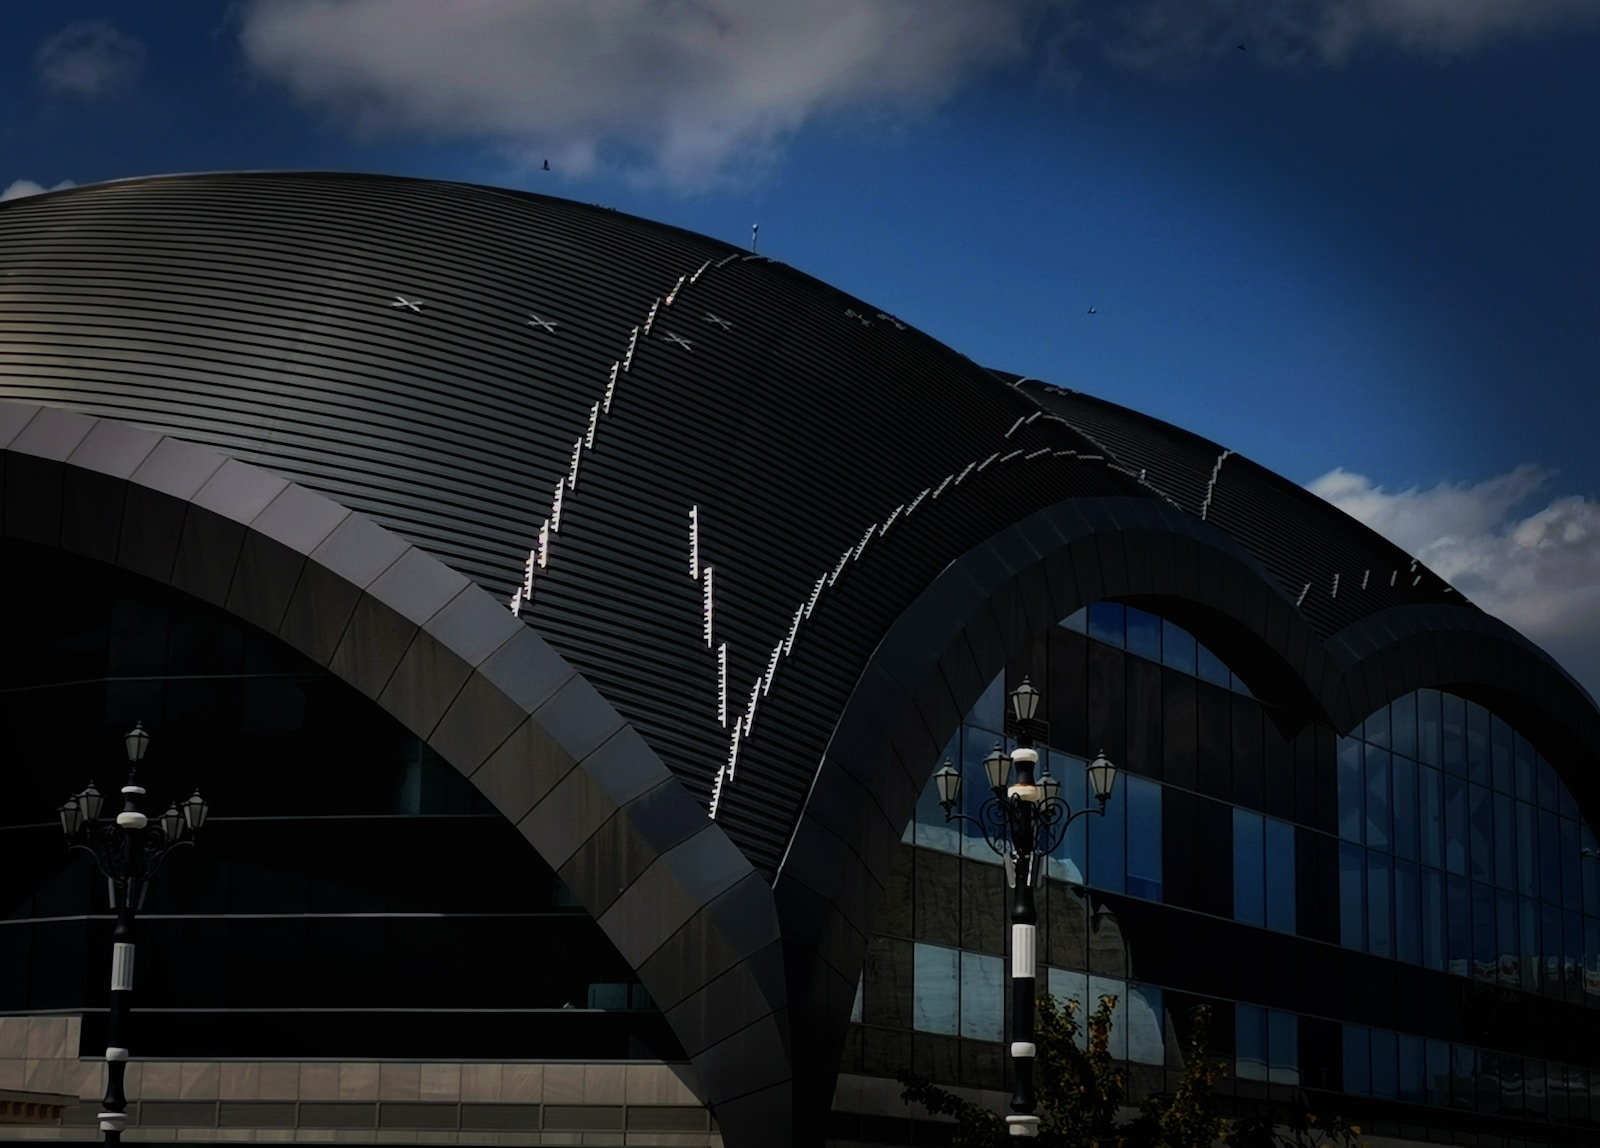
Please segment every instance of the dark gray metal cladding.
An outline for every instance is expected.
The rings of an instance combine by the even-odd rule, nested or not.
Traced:
[[[1315,495],[1231,451],[1218,470],[1223,448],[1185,430],[1085,394],[999,374],[1050,410],[1107,447],[1131,469],[1145,471],[1148,479],[1183,507],[1233,536],[1264,564],[1317,633],[1323,639],[1388,606],[1423,603],[1471,604],[1407,553]]]
[[[688,574],[688,507],[700,506],[702,562],[717,569],[715,635],[729,644],[729,716],[742,715],[752,686],[821,576],[895,508],[950,477],[951,486],[869,545],[825,593],[800,642],[816,648],[804,675],[781,666],[746,751],[750,771],[729,787],[726,828],[765,873],[776,868],[830,728],[828,699],[844,696],[873,642],[924,581],[998,522],[1073,493],[1130,492],[1099,463],[983,460],[1025,448],[1094,449],[1063,426],[1006,434],[1037,407],[960,356],[807,276],[681,231],[546,197],[425,181],[341,175],[243,173],[127,181],[9,202],[0,213],[0,394],[137,422],[264,466],[368,514],[495,593],[508,598],[616,363],[632,355],[586,448],[526,617],[605,692],[704,803],[731,736],[716,720],[716,660],[702,639],[700,588]]]
[[[953,558],[1054,501],[1101,496],[1164,499],[1199,514],[1218,454],[1213,444],[1108,403],[1028,383],[1016,388],[925,336],[794,270],[706,238],[589,206],[518,192],[386,177],[287,173],[184,176],[84,187],[5,203],[0,216],[0,394],[139,423],[263,466],[365,513],[507,600],[581,444],[576,485],[563,489],[561,519],[524,616],[619,709],[702,804],[707,804],[756,680],[764,687],[717,818],[761,873],[776,872],[838,714],[882,634]],[[1322,637],[1388,604],[1441,599],[1436,582],[1412,587],[1409,559],[1293,485],[1230,457],[1206,516],[1253,552],[1294,600]],[[689,507],[699,507],[700,562],[716,569],[713,648],[702,637],[702,586],[689,576]],[[727,725],[718,721],[717,645],[728,643]],[[776,644],[785,645],[769,687],[765,676]],[[1352,589],[1363,567],[1372,569],[1365,595]],[[1347,579],[1336,600],[1329,593],[1333,571]]]

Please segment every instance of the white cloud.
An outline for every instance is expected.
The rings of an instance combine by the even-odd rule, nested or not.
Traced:
[[[1512,626],[1556,657],[1593,695],[1600,696],[1600,504],[1575,495],[1553,497],[1529,513],[1530,500],[1544,489],[1554,475],[1537,467],[1527,465],[1475,485],[1442,483],[1429,490],[1413,489],[1390,493],[1364,476],[1337,468],[1308,484],[1308,488],[1413,554],[1478,606]]]
[[[111,94],[132,84],[144,62],[144,47],[140,41],[121,32],[108,20],[71,23],[41,44],[36,57],[36,68],[41,83],[49,90],[91,99]]]
[[[645,164],[678,185],[706,185],[771,157],[789,134],[815,116],[850,110],[916,112],[936,104],[969,76],[1027,52],[1026,16],[1034,0],[795,0],[753,4],[743,0],[553,0],[256,0],[243,11],[242,42],[249,63],[303,101],[364,132],[413,132],[493,142],[533,166],[546,155],[559,170],[582,173],[607,156]]]
[[[52,191],[74,186],[73,180],[65,180],[50,187],[46,187],[34,181],[23,179],[19,179],[6,186],[0,193],[0,202],[40,194],[46,191]]]

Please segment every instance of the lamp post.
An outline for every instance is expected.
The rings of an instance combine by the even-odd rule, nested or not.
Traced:
[[[151,739],[138,723],[124,738],[129,764],[128,783],[121,788],[125,808],[112,819],[100,818],[104,798],[92,784],[68,799],[58,810],[69,849],[89,852],[106,881],[116,920],[113,930],[111,987],[107,1032],[107,1089],[98,1118],[106,1143],[120,1143],[126,1120],[125,1069],[129,1053],[125,1044],[134,965],[133,927],[137,910],[141,908],[150,882],[171,849],[191,844],[206,818],[209,807],[198,791],[181,805],[175,801],[154,825],[138,807],[138,799],[146,793],[135,776]]]
[[[1040,692],[1026,679],[1009,697],[1018,746],[1008,755],[999,745],[983,762],[991,793],[974,816],[954,813],[962,783],[961,773],[948,761],[933,775],[946,822],[969,821],[977,825],[989,847],[1006,860],[1008,883],[1014,891],[1011,908],[1013,1005],[1012,1025],[1015,1089],[1006,1121],[1013,1137],[1036,1137],[1038,1133],[1034,1088],[1037,911],[1034,891],[1043,874],[1043,860],[1060,844],[1070,823],[1088,812],[1103,814],[1115,783],[1116,768],[1101,752],[1088,767],[1087,780],[1099,806],[1075,811],[1060,796],[1060,782],[1047,771],[1034,778],[1039,755],[1034,746],[1035,733],[1043,733],[1043,723],[1035,720]]]

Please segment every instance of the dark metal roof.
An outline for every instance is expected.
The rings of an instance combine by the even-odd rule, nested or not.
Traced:
[[[703,237],[590,206],[520,192],[388,177],[286,173],[170,177],[77,188],[0,205],[0,395],[135,422],[269,468],[365,513],[508,600],[562,483],[560,519],[524,617],[600,689],[706,805],[754,691],[757,706],[717,819],[762,872],[778,867],[840,708],[889,623],[955,558],[1003,527],[1065,498],[1116,496],[1170,501],[1236,537],[1284,589],[1321,637],[1394,602],[1460,601],[1429,575],[1413,587],[1409,557],[1310,494],[1234,456],[1212,483],[1218,448],[1157,421],[1083,395],[1004,380],[872,307],[789,268]],[[715,569],[712,642],[704,640],[703,583],[690,578],[690,507],[698,508],[700,562]],[[727,642],[726,721],[719,721],[719,646]]]

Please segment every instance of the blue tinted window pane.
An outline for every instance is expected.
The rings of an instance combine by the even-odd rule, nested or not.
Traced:
[[[1120,647],[1125,643],[1125,609],[1121,603],[1102,601],[1093,603],[1088,608],[1087,633],[1091,638]]]
[[[1490,715],[1491,775],[1492,786],[1497,792],[1514,793],[1515,783],[1514,754],[1514,735],[1511,727],[1497,715]]]
[[[1416,692],[1417,717],[1418,761],[1436,768],[1442,764],[1440,701],[1439,691],[1424,689]]]
[[[1299,1084],[1299,1065],[1298,1018],[1295,1014],[1276,1010],[1268,1012],[1268,1047],[1269,1079],[1275,1084]]]
[[[1155,616],[1129,606],[1126,610],[1126,647],[1130,653],[1156,661],[1161,659],[1161,620]]]
[[[966,725],[979,727],[996,735],[1002,734],[1004,730],[1004,718],[1005,700],[1004,677],[1003,673],[993,679],[965,719]]]
[[[1443,891],[1443,875],[1437,870],[1424,868],[1421,872],[1422,898],[1422,914],[1419,923],[1422,931],[1423,963],[1426,967],[1441,971],[1445,966],[1445,903]]]
[[[1466,737],[1465,700],[1452,694],[1443,694],[1441,698],[1443,750],[1443,767],[1447,773],[1464,776],[1466,771],[1465,741]]]
[[[1469,784],[1468,793],[1469,855],[1469,875],[1475,881],[1493,881],[1495,871],[1493,850],[1494,834],[1494,818],[1491,792],[1485,785]]]
[[[1415,865],[1396,860],[1394,871],[1395,895],[1396,946],[1395,955],[1401,961],[1412,964],[1422,964],[1421,893],[1419,871]]]
[[[1452,1045],[1451,1096],[1451,1107],[1470,1108],[1476,1107],[1476,1088],[1477,1066],[1476,1050],[1466,1046]]]
[[[1541,955],[1541,923],[1539,902],[1529,899],[1519,899],[1519,926],[1521,959],[1522,987],[1528,991],[1537,991],[1542,982],[1543,970]]]
[[[1447,774],[1444,778],[1445,822],[1445,867],[1452,873],[1463,875],[1467,872],[1468,839],[1468,826],[1466,784],[1464,779]]]
[[[1501,888],[1514,890],[1517,886],[1517,865],[1518,855],[1516,833],[1516,810],[1514,800],[1506,793],[1496,792],[1493,797],[1494,811],[1494,857],[1495,883]]]
[[[1088,880],[1092,886],[1109,891],[1124,892],[1126,867],[1125,850],[1125,818],[1129,802],[1112,800],[1107,806],[1103,816],[1086,817],[1089,858]]]
[[[1547,903],[1541,903],[1542,930],[1541,935],[1542,976],[1545,990],[1560,993],[1562,985],[1563,945],[1562,930],[1562,913],[1558,906]]]
[[[1388,706],[1383,706],[1368,716],[1363,724],[1361,737],[1370,744],[1386,748],[1390,747],[1390,711]]]
[[[1340,738],[1338,742],[1337,765],[1337,781],[1340,837],[1348,841],[1361,842],[1365,794],[1362,744],[1355,738]]]
[[[1437,1106],[1447,1106],[1450,1099],[1450,1046],[1442,1041],[1431,1040],[1426,1042],[1426,1095],[1427,1103]]]
[[[1563,914],[1564,951],[1563,956],[1563,975],[1569,990],[1569,997],[1576,1000],[1576,994],[1583,989],[1584,952],[1583,919],[1580,913],[1569,911]]]
[[[1421,841],[1421,859],[1425,864],[1442,869],[1444,862],[1444,825],[1442,783],[1442,776],[1437,770],[1419,765],[1418,774],[1418,793]]]
[[[1421,1037],[1401,1033],[1398,1039],[1398,1095],[1401,1100],[1416,1103],[1424,1103],[1426,1099],[1424,1080],[1425,1070],[1425,1043]]]
[[[1515,733],[1513,741],[1513,748],[1515,767],[1515,792],[1518,800],[1533,802],[1536,798],[1536,767],[1534,753],[1531,746],[1520,733]]]
[[[1546,1062],[1529,1058],[1523,1063],[1523,1089],[1526,1113],[1536,1117],[1541,1117],[1547,1114]]]
[[[1162,660],[1165,665],[1190,675],[1196,675],[1196,641],[1187,631],[1164,619],[1162,627]]]
[[[1596,837],[1586,824],[1580,826],[1581,840],[1580,860],[1582,865],[1582,892],[1584,913],[1600,916],[1600,849],[1597,845]]]
[[[1518,902],[1514,894],[1500,890],[1496,895],[1496,935],[1497,981],[1507,987],[1518,988],[1521,984],[1518,927]]]
[[[1389,780],[1389,754],[1386,750],[1368,745],[1365,752],[1366,792],[1365,824],[1366,830],[1365,842],[1370,848],[1390,849],[1391,827]]]
[[[1553,811],[1541,810],[1538,814],[1539,834],[1538,848],[1539,854],[1539,874],[1541,899],[1548,903],[1558,904],[1561,900],[1562,867],[1560,851],[1561,847],[1559,820]]]
[[[1263,818],[1258,814],[1236,807],[1233,812],[1234,844],[1234,917],[1241,922],[1258,926],[1265,925],[1265,899]]]
[[[1541,809],[1556,810],[1558,806],[1560,784],[1553,768],[1542,755],[1536,755],[1536,771],[1538,798],[1538,803]]]
[[[1395,754],[1414,759],[1417,755],[1416,699],[1414,694],[1408,694],[1390,704],[1391,718],[1391,749]]]
[[[1266,923],[1270,929],[1294,934],[1296,927],[1295,877],[1296,873],[1295,830],[1293,824],[1268,818],[1265,822],[1266,850]]]
[[[1560,852],[1562,863],[1562,902],[1568,909],[1577,910],[1582,908],[1582,871],[1583,859],[1577,822],[1563,817],[1560,821]]]
[[[1165,1064],[1165,1045],[1164,1041],[1165,1021],[1162,989],[1146,986],[1134,985],[1129,988],[1127,1009],[1128,1031],[1128,1059],[1136,1063],[1158,1065]]]
[[[960,809],[971,820],[960,823],[963,832],[962,855],[997,864],[999,859],[986,843],[977,820],[983,805],[991,795],[983,762],[998,744],[992,731],[967,727],[963,732],[963,782],[960,795]]]
[[[1376,1097],[1394,1099],[1398,1094],[1398,1062],[1396,1034],[1390,1031],[1374,1029],[1370,1032],[1371,1052],[1371,1094]]]
[[[1462,976],[1471,976],[1472,939],[1470,887],[1465,879],[1452,876],[1447,879],[1447,935],[1448,939],[1447,966],[1449,972]]]
[[[1520,893],[1526,896],[1537,896],[1539,887],[1537,824],[1537,812],[1532,805],[1518,801],[1516,808],[1517,888]]]
[[[1361,1026],[1346,1024],[1343,1028],[1343,1091],[1355,1095],[1366,1095],[1370,1092],[1371,1084],[1369,1063],[1370,1051],[1368,1030]]]
[[[1495,917],[1496,905],[1493,891],[1488,885],[1473,883],[1472,888],[1473,974],[1477,980],[1495,980],[1498,974],[1497,948],[1498,936]]]
[[[960,955],[961,985],[960,1020],[960,1035],[966,1038],[997,1042],[1004,1039],[1003,1011],[1004,1007],[1004,963],[1001,957],[963,951]]]
[[[1063,628],[1085,634],[1087,626],[1087,608],[1080,608],[1061,620],[1058,624]]]
[[[1230,684],[1230,671],[1223,661],[1204,646],[1197,644],[1197,675],[1202,679],[1227,688]]]
[[[1365,929],[1366,915],[1363,894],[1364,856],[1361,847],[1342,842],[1339,847],[1341,944],[1345,947],[1359,950],[1366,948]]]
[[[1397,754],[1391,758],[1391,781],[1393,792],[1393,849],[1396,854],[1407,859],[1417,859],[1419,850],[1419,811],[1417,793],[1417,768],[1414,762]]]
[[[1159,784],[1144,778],[1128,775],[1124,792],[1127,803],[1127,893],[1153,900],[1160,900],[1162,896],[1162,824],[1161,811],[1162,789]]]
[[[1391,859],[1384,854],[1369,852],[1367,856],[1367,886],[1366,890],[1368,917],[1367,950],[1377,956],[1389,957],[1394,955],[1393,942],[1391,887]]]
[[[1237,1076],[1242,1079],[1264,1080],[1268,1079],[1268,1048],[1266,1010],[1259,1007],[1237,1003],[1235,1021],[1235,1055]]]
[[[1492,782],[1490,730],[1490,714],[1485,708],[1469,701],[1466,706],[1466,748],[1467,772],[1470,781],[1487,786]]]
[[[1600,919],[1585,916],[1583,923],[1584,935],[1584,970],[1583,979],[1585,999],[1592,1006],[1600,1002]]]
[[[913,1026],[916,1030],[954,1036],[959,1032],[959,950],[916,943],[914,947],[914,979]]]
[[[1080,885],[1085,884],[1087,817],[1076,819],[1070,823],[1063,839],[1052,852],[1048,864],[1050,877]],[[1077,795],[1081,801],[1086,792],[1086,763],[1081,759],[1052,750],[1047,752],[1047,763],[1051,773],[1060,780],[1063,795]]]

